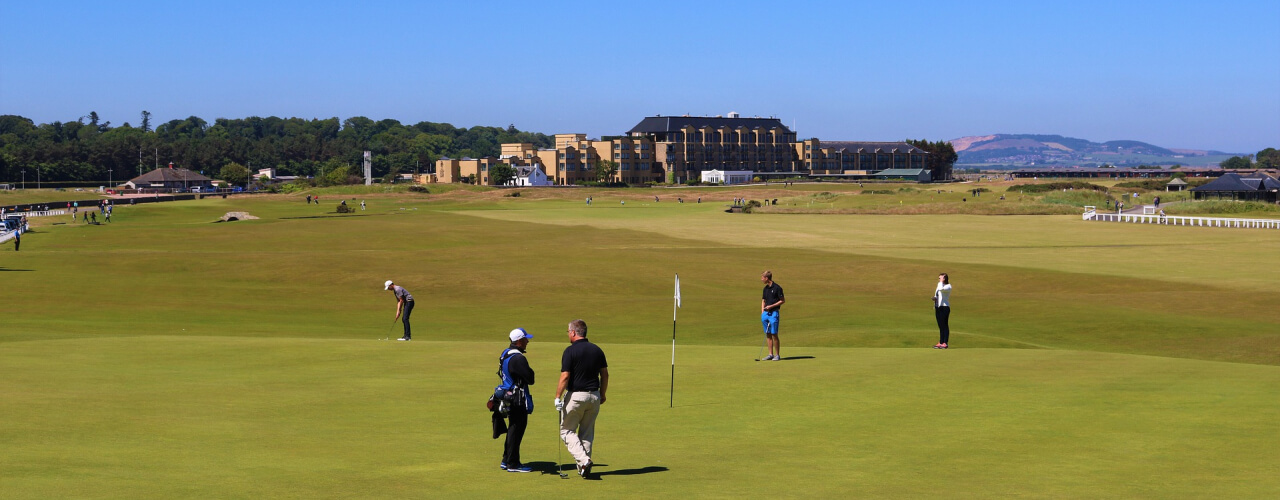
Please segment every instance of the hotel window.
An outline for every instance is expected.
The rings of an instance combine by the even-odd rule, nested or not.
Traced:
[[[614,153],[614,159],[620,159],[621,155],[618,153]]]
[[[621,163],[620,169],[625,171],[626,170],[630,170],[629,165],[631,164],[623,162],[625,163]]]
[[[566,154],[565,153],[561,153],[558,155],[559,159],[564,159],[566,158]]]

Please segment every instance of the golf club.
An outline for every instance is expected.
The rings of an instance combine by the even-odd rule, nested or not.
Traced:
[[[754,361],[761,361],[763,358],[762,353],[763,355],[765,344],[766,346],[767,340],[767,336],[766,334],[762,340],[762,343],[758,356]]]
[[[563,422],[563,410],[558,410],[559,422],[557,428],[557,441],[556,445],[557,451],[556,472],[561,479],[567,479],[568,475],[562,471],[561,464],[561,459],[560,432]]]

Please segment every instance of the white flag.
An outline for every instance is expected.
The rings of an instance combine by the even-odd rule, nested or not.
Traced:
[[[680,283],[679,278],[677,273],[675,276],[675,293],[674,298],[676,303],[676,307],[680,307],[681,301]]]

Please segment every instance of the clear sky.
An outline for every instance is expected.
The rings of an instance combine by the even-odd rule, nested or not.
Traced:
[[[801,136],[833,140],[945,139],[999,133],[1058,134],[1097,141],[1130,139],[1167,147],[1251,153],[1280,143],[1280,0],[1194,1],[827,2],[781,1],[518,2],[300,1],[28,2],[5,0],[0,3],[0,114],[20,114],[38,122],[71,121],[96,110],[104,121],[138,125],[141,110],[153,112],[153,124],[193,115],[209,120],[251,116],[368,118],[505,126],[547,133],[618,134],[654,114],[777,116]]]

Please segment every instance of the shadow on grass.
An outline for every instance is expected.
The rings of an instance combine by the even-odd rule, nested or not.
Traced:
[[[35,270],[29,269],[18,269],[0,268],[0,272],[31,272]]]
[[[593,479],[598,479],[602,476],[613,475],[627,476],[669,471],[668,467],[658,466],[646,466],[646,467],[605,471],[595,471],[593,467],[592,473]],[[599,467],[602,465],[597,465],[594,467]]]
[[[603,467],[608,467],[608,464],[594,464],[591,476],[588,480],[600,480],[602,476],[613,475],[626,476],[668,471],[668,467],[658,466],[650,466],[638,468],[606,471],[598,470]],[[551,475],[561,473],[567,474],[570,478],[577,476],[576,467],[572,462],[558,465],[550,462],[526,462],[525,464],[534,470],[541,471],[543,475]]]
[[[811,359],[815,359],[815,356],[807,355],[805,356],[796,356],[782,357],[781,360],[798,360]]]

